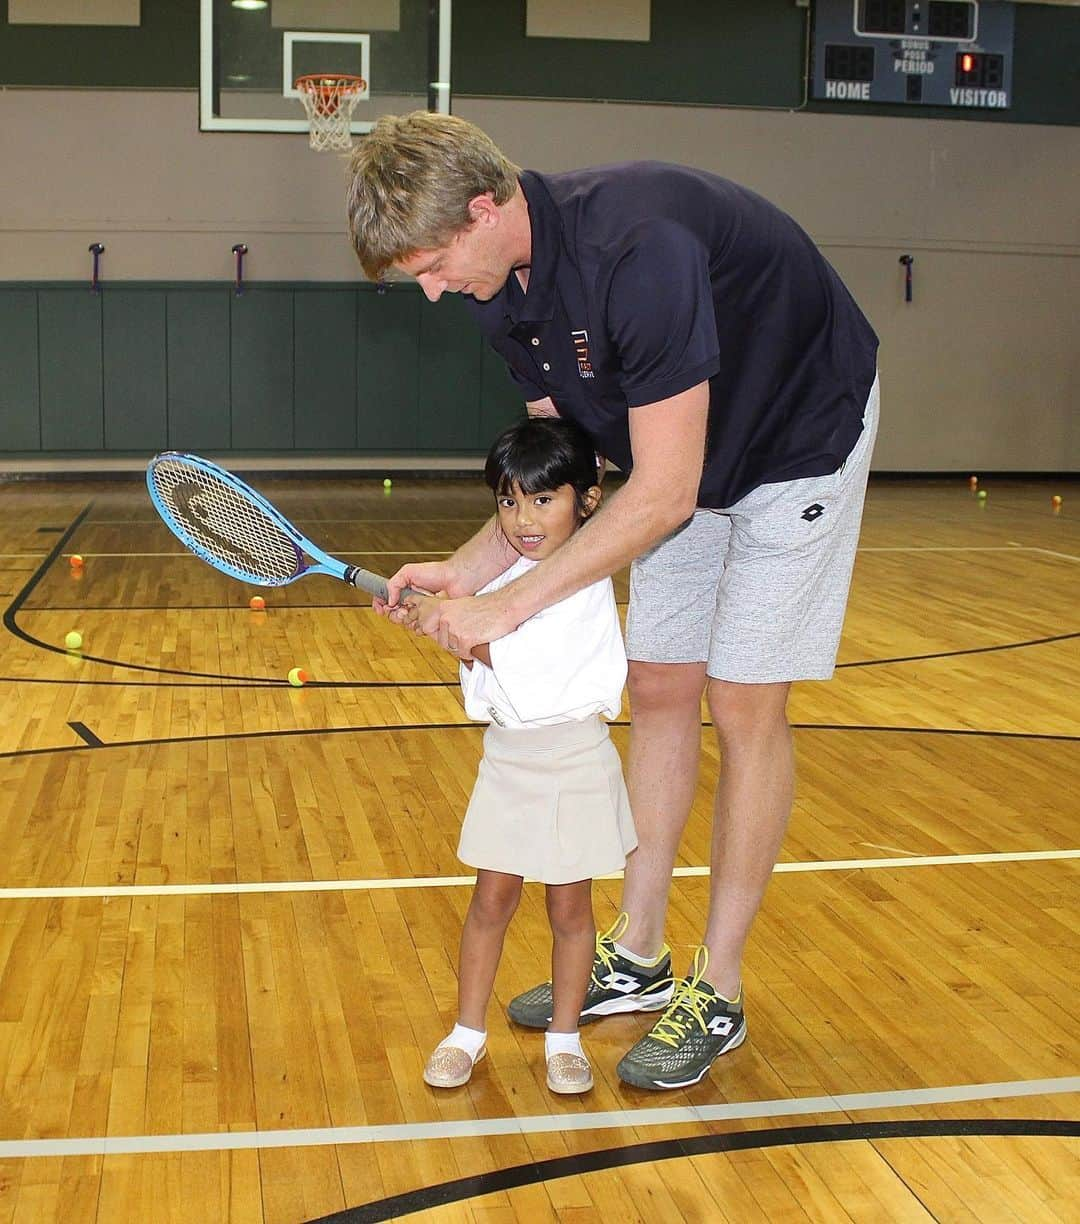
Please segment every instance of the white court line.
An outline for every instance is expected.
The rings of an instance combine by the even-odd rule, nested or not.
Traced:
[[[950,1104],[959,1102],[1080,1093],[1080,1075],[1039,1080],[954,1085],[945,1087],[742,1102],[710,1106],[664,1107],[572,1114],[495,1117],[460,1121],[233,1132],[219,1132],[0,1141],[0,1159],[11,1158],[161,1153],[183,1151],[219,1151],[397,1142],[622,1128],[700,1124],[756,1118],[772,1118]]]
[[[113,898],[133,896],[174,896],[363,891],[472,886],[475,882],[475,875],[454,876],[296,881],[260,881],[244,883],[212,883],[141,885],[0,888],[0,900],[64,898]],[[822,861],[780,862],[772,869],[778,874],[1000,863],[1080,859],[1080,849],[1059,850]],[[674,877],[704,877],[710,874],[709,866],[684,866],[673,869]],[[598,877],[607,881],[622,878],[620,872]]]
[[[903,857],[913,857],[910,851],[900,848],[882,844],[863,842],[859,842],[855,845],[863,845],[888,851],[892,854],[899,855]]]
[[[1069,560],[1075,562],[1080,562],[1080,556],[1059,552],[1043,548],[1036,547],[1032,547],[1027,550],[1032,551],[1058,558]]]

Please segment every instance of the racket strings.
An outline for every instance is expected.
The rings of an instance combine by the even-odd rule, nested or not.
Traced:
[[[152,474],[155,490],[175,522],[197,550],[259,584],[278,585],[291,581],[303,568],[302,554],[293,541],[269,515],[240,492],[213,474],[195,466],[169,459],[156,463]]]

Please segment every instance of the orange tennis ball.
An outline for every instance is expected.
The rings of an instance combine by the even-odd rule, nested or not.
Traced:
[[[978,476],[972,475],[969,479],[969,487],[974,491],[978,486]]]
[[[288,681],[291,686],[296,687],[302,687],[309,681],[309,677],[305,670],[295,667],[288,672]]]
[[[70,568],[76,569],[81,568],[84,564],[84,560],[82,556],[78,554],[73,554],[69,559]]]
[[[1063,498],[1059,495],[1054,495],[1051,499],[1051,503],[1054,508],[1060,508],[1063,502]]]
[[[265,610],[266,605],[264,597],[255,594],[249,601],[249,606],[252,610],[257,611]]]

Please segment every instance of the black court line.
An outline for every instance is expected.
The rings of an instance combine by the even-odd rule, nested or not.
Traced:
[[[369,605],[355,602],[339,603],[268,603],[265,609],[252,609],[246,603],[212,604],[93,605],[82,603],[71,605],[50,604],[24,608],[28,612],[54,612],[59,611],[121,613],[131,611],[184,612],[205,610],[268,615],[297,610],[369,610]],[[628,607],[627,601],[615,601],[618,607]]]
[[[252,609],[245,603],[219,604],[195,604],[173,605],[160,604],[146,605],[91,605],[87,604],[63,605],[50,603],[46,606],[25,608],[29,612],[50,612],[59,611],[121,613],[132,611],[183,612],[205,610],[267,615],[294,610],[368,610],[368,604],[354,602],[347,603],[268,603],[265,609]]]
[[[232,732],[191,736],[180,736],[101,742],[101,748],[118,749],[270,738],[354,734],[376,732],[421,732],[455,730],[485,730],[489,724],[465,721],[451,723],[383,724],[336,727],[291,728],[244,732]],[[1080,743],[1080,735],[992,731],[958,728],[901,727],[822,724],[791,724],[792,730],[811,731],[833,731],[920,734],[1049,742]],[[0,752],[0,759],[83,751],[83,746],[59,745],[47,747]],[[629,720],[610,721],[609,726],[625,728],[631,726]],[[701,728],[713,727],[713,723],[702,721]]]
[[[3,622],[8,631],[31,645],[60,654],[68,654],[64,647],[43,641],[17,625],[16,617],[77,528],[83,524],[93,505],[92,501],[81,512],[63,534],[4,613]],[[1080,638],[1080,630],[1069,633],[999,645],[881,659],[854,661],[838,664],[837,669],[868,667],[1011,650]],[[259,677],[196,671],[136,663],[82,653],[82,660],[122,669],[213,680],[231,681],[255,687],[284,686],[288,681],[278,677]],[[315,681],[311,686],[327,688],[432,686],[432,682],[353,682]],[[79,607],[75,609],[57,609],[49,606],[41,608],[26,608],[28,612],[66,610],[119,612],[126,609]],[[280,605],[274,611],[284,611],[290,605]],[[454,682],[433,682],[439,686]],[[357,604],[357,609],[363,609],[367,605]],[[89,679],[82,683],[100,683]],[[301,605],[316,608],[324,605]]]
[[[4,627],[15,636],[31,645],[54,653],[68,655],[66,648],[40,639],[20,627],[17,622],[17,616],[50,567],[55,562],[74,533],[84,522],[92,507],[92,501],[77,515],[22,589],[5,610],[3,616]],[[195,671],[160,667],[147,664],[135,664],[84,653],[79,656],[83,661],[99,663],[113,667],[160,674],[197,677],[206,679],[239,681],[252,686],[287,686],[287,680]],[[45,608],[37,610],[50,611]]]
[[[105,743],[83,723],[78,721],[71,721],[67,724],[88,746],[95,747],[102,747]]]
[[[107,680],[11,676],[0,676],[0,683],[55,685],[73,685],[107,687],[135,687],[193,689],[257,689],[261,692],[273,687],[292,688],[286,679],[270,679],[221,677],[229,683],[220,683],[215,680],[189,682],[154,680]],[[445,680],[421,681],[331,681],[309,680],[304,687],[331,689],[377,689],[457,687],[460,681],[456,678]],[[64,650],[65,654],[78,659],[93,658]],[[189,673],[194,676],[201,673]]]
[[[1080,630],[1062,634],[982,647],[964,648],[920,654],[836,663],[836,669],[862,668],[919,661],[926,661],[1027,648],[1080,638]],[[79,604],[75,605],[50,604],[43,607],[31,607],[24,609],[29,612],[94,612],[123,613],[131,611],[195,611],[256,612],[242,604],[128,605],[116,606]],[[270,614],[294,611],[343,610],[367,610],[368,605],[360,603],[293,603],[269,604],[264,612]],[[628,601],[616,600],[616,607],[629,607]],[[142,665],[115,662],[114,666],[128,666],[137,668]]]
[[[538,1161],[421,1188],[318,1218],[308,1224],[368,1224],[397,1218],[494,1193],[620,1167],[727,1152],[823,1143],[945,1137],[1080,1137],[1080,1121],[1061,1120],[977,1118],[841,1123],[722,1133],[642,1143]]]
[[[403,516],[392,518],[341,517],[323,518],[296,515],[289,518],[294,525],[312,524],[316,527],[326,524],[354,523],[361,524],[427,524],[432,523],[440,525],[450,523],[459,524],[486,523],[491,516],[478,515],[474,517],[458,518],[414,518]],[[88,520],[87,526],[100,525],[137,525],[154,524],[160,526],[162,522],[159,516],[154,515],[146,518],[138,517],[119,519],[96,518]],[[189,555],[179,551],[177,555]]]
[[[447,730],[485,730],[488,724],[465,722],[404,725],[372,725],[355,727],[303,728],[261,731],[246,733],[226,733],[191,736],[164,737],[159,739],[150,738],[137,740],[101,742],[100,747],[108,749],[163,746],[172,744],[207,743],[247,739],[258,739],[282,736],[354,734],[360,732],[377,732]],[[31,755],[47,755],[65,752],[83,752],[89,745],[68,745],[0,752],[0,760]]]
[[[41,640],[18,625],[17,616],[50,567],[59,557],[74,533],[86,520],[93,506],[91,501],[74,519],[3,614],[3,626],[15,636],[31,645],[54,653],[69,655],[67,648]],[[246,687],[288,687],[287,679],[276,677],[258,677],[188,670],[133,663],[80,652],[81,660],[123,669],[220,681],[230,681]],[[404,683],[355,681],[339,682],[310,682],[310,687],[356,688],[377,687],[447,687],[457,681],[403,682]],[[119,682],[86,680],[74,681],[50,680],[26,680],[15,678],[17,682],[56,683],[113,684]],[[26,611],[54,611],[51,606],[37,609],[27,607]],[[122,609],[97,609],[116,612]]]
[[[902,656],[882,659],[855,661],[837,664],[837,670],[856,667],[861,668],[917,661],[924,661],[1018,649],[1069,640],[1080,637],[1080,632],[1074,631],[1068,633],[1023,641],[976,648],[969,648],[918,655]]]

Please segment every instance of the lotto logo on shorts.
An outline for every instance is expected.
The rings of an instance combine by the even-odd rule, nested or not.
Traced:
[[[824,507],[819,503],[814,503],[806,508],[800,517],[808,522],[812,522],[819,518],[824,512]]]

